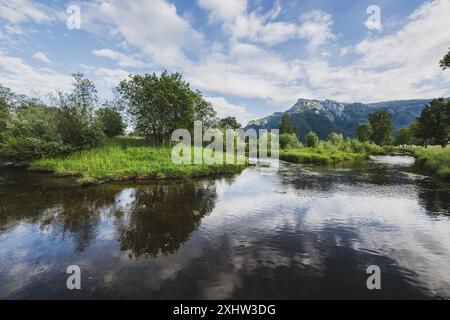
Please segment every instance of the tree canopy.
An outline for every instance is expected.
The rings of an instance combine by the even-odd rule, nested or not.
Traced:
[[[436,143],[440,145],[444,148],[447,144],[449,139],[450,125],[450,105],[449,101],[442,98],[435,99],[427,106],[422,111],[421,116],[417,119],[417,123],[414,127],[414,135],[423,141],[425,146],[431,143]]]
[[[285,113],[282,118],[279,126],[280,134],[286,134],[284,133],[290,134],[295,133],[295,129],[292,124],[291,121],[290,117],[288,113]]]
[[[242,126],[237,120],[235,117],[226,117],[221,119],[220,119],[217,124],[218,127],[224,129],[233,129],[235,130],[241,128]]]
[[[194,121],[201,121],[204,127],[211,126],[215,113],[210,103],[204,100],[200,92],[192,90],[188,82],[183,81],[181,74],[177,73],[170,74],[164,71],[160,76],[155,74],[135,75],[130,75],[129,79],[123,80],[117,89],[126,105],[125,109],[131,120],[136,134],[140,134],[152,140],[154,144],[163,144],[169,141],[171,133],[176,129],[182,128],[192,130],[194,126]]]
[[[448,69],[450,68],[450,48],[449,51],[440,62],[440,65],[443,70]]]
[[[370,140],[372,133],[372,129],[370,123],[361,123],[357,128],[356,133],[356,137],[359,141],[364,142],[370,141]]]
[[[389,111],[380,109],[370,114],[369,115],[369,122],[372,129],[371,140],[379,145],[385,145],[391,143],[391,138],[393,127],[392,115]]]
[[[306,135],[305,140],[305,145],[308,147],[312,148],[316,147],[319,143],[319,138],[316,133],[315,133],[311,131]]]

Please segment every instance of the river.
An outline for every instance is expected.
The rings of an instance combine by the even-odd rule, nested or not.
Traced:
[[[221,178],[153,184],[112,184],[79,188],[71,178],[55,178],[47,174],[8,169],[0,170],[0,298],[7,299],[265,299],[327,299],[331,298],[384,299],[415,298],[450,299],[450,185],[416,172],[412,158],[400,156],[377,156],[368,161],[349,163],[331,167],[306,166],[283,163],[275,175],[262,175],[257,168],[248,168],[238,175]],[[80,266],[81,274],[81,290],[68,290],[66,269],[72,265]],[[381,269],[381,290],[367,290],[367,268],[375,264]]]

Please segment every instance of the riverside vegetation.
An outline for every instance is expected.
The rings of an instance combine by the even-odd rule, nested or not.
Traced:
[[[134,137],[116,137],[104,140],[101,145],[92,149],[78,152],[65,157],[56,157],[34,160],[31,164],[30,169],[36,171],[49,171],[61,176],[78,176],[80,184],[87,184],[113,181],[138,180],[182,179],[240,172],[246,166],[241,164],[217,164],[211,165],[203,164],[191,165],[187,164],[179,165],[173,163],[171,157],[171,146],[151,146],[144,138]]]
[[[78,175],[81,183],[135,179],[185,178],[224,173],[238,172],[246,166],[235,164],[208,165],[204,164],[176,165],[171,161],[170,136],[174,129],[185,128],[192,133],[195,121],[201,121],[203,126],[224,129],[236,129],[241,127],[234,117],[218,119],[212,105],[204,99],[199,91],[192,90],[179,73],[170,74],[164,72],[159,76],[153,74],[133,75],[122,81],[116,89],[117,97],[112,101],[99,102],[95,85],[81,74],[74,74],[73,90],[69,93],[58,92],[50,97],[50,105],[39,100],[17,95],[10,90],[0,85],[0,161],[26,165],[32,170],[45,170],[60,175]],[[354,134],[355,138],[344,138],[343,134],[331,133],[327,141],[323,141],[312,131],[306,134],[303,145],[296,136],[300,129],[292,126],[288,113],[284,114],[279,125],[280,131],[280,159],[296,163],[332,164],[341,161],[365,159],[374,154],[384,154],[396,151],[407,151],[415,156],[418,164],[429,172],[443,178],[450,178],[450,160],[447,146],[450,129],[450,101],[441,98],[434,100],[424,108],[420,117],[407,128],[398,129],[394,138],[392,114],[387,110],[379,109],[369,114],[367,123],[361,123]],[[133,128],[132,137],[117,137],[123,135],[127,126],[126,121]],[[440,62],[444,70],[449,67],[448,56]],[[441,147],[428,147],[436,144]]]

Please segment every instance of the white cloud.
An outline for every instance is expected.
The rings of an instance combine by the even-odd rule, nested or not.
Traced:
[[[116,51],[109,49],[102,49],[100,50],[95,50],[92,52],[95,56],[107,58],[111,59],[117,62],[119,66],[124,67],[133,67],[140,68],[145,66],[147,65],[143,62],[129,55]]]
[[[211,22],[218,21],[218,20],[223,21],[230,21],[236,18],[236,17],[244,14],[246,10],[247,6],[247,0],[230,0],[226,1],[220,0],[199,0],[198,2],[201,7],[210,11],[210,18]]]
[[[70,89],[72,82],[71,77],[48,68],[43,68],[35,69],[19,58],[6,55],[0,51],[0,83],[17,91],[24,94],[45,94],[59,89],[64,90]]]
[[[243,106],[236,105],[229,102],[223,97],[203,97],[212,104],[214,108],[217,112],[217,116],[221,118],[230,117],[236,117],[241,124],[245,126],[252,118],[248,111]]]
[[[49,63],[51,63],[50,59],[49,59],[45,53],[41,52],[38,52],[33,55],[33,58],[42,62]]]
[[[192,50],[200,45],[203,38],[202,34],[196,31],[188,22],[178,15],[175,5],[163,0],[142,0],[128,1],[110,0],[86,4],[85,10],[87,19],[92,21],[87,21],[88,25],[99,23],[113,28],[112,35],[121,37],[127,44],[138,48],[155,62],[168,68],[170,67],[174,68],[181,67],[189,62],[184,53],[186,51]]]
[[[209,15],[210,21],[218,23],[223,23],[223,29],[235,40],[249,40],[253,42],[268,45],[273,45],[284,42],[291,39],[305,39],[309,41],[308,49],[314,50],[320,45],[322,45],[335,38],[331,30],[332,23],[332,19],[330,15],[319,10],[315,10],[304,14],[300,17],[299,22],[274,21],[279,17],[282,10],[280,3],[277,1],[272,9],[265,14],[261,14],[256,10],[249,13],[247,10],[248,5],[246,0],[221,1],[199,0],[199,5],[210,13]]]
[[[15,24],[25,22],[30,20],[38,23],[42,23],[49,22],[53,20],[52,16],[48,12],[48,8],[39,4],[40,3],[34,3],[27,0],[0,0],[0,18],[6,20],[11,23]]]

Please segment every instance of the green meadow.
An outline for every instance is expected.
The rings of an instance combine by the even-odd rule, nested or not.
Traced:
[[[171,157],[172,147],[158,147],[150,146],[145,139],[133,137],[115,137],[117,138],[106,139],[100,146],[63,157],[53,157],[36,160],[31,163],[30,170],[52,172],[59,176],[77,176],[80,184],[88,184],[117,181],[136,180],[182,179],[215,175],[236,173],[242,171],[246,165],[234,164],[173,164]]]

